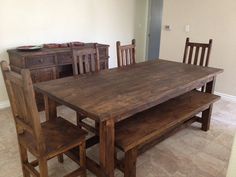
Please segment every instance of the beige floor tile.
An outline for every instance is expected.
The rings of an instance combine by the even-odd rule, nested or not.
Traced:
[[[200,131],[200,124],[196,123],[189,127],[177,133],[166,140],[160,143],[145,153],[139,156],[137,164],[137,177],[225,177],[227,169],[234,134],[236,133],[236,104],[225,100],[222,100],[215,104],[212,119],[211,130],[207,132]],[[22,175],[19,157],[15,128],[10,109],[0,110],[0,177],[21,177]],[[53,177],[60,177],[78,167],[73,161],[66,157],[64,164],[59,164],[56,159],[49,160],[49,174]],[[58,108],[59,115],[74,123],[76,122],[74,111],[62,106]],[[87,150],[87,154],[92,158],[98,160],[98,146],[95,146]],[[116,170],[116,177],[122,177],[123,175],[120,171]],[[45,120],[44,111],[40,113],[42,120]],[[89,177],[95,177],[89,172],[87,172]],[[123,152],[118,155],[122,156]]]

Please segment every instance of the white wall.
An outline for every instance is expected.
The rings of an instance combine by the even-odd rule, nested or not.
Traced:
[[[170,24],[172,27],[172,31],[162,31],[161,42],[161,51],[160,56],[161,58],[173,60],[181,62],[182,61],[185,42],[186,37],[190,37],[191,41],[208,42],[209,38],[213,38],[213,47],[210,62],[210,66],[222,68],[226,71],[217,78],[216,90],[219,92],[236,96],[236,82],[234,78],[236,71],[236,4],[236,0],[164,0],[163,19],[163,26]],[[190,24],[190,33],[185,33],[185,25]]]
[[[88,42],[96,42],[105,43],[110,45],[110,67],[116,66],[116,58],[115,43],[118,39],[123,43],[129,43],[134,38],[135,16],[136,0],[0,0],[0,60],[8,59],[6,51],[8,49],[23,45],[48,43],[59,42],[79,41]],[[7,100],[7,96],[1,73],[0,74],[0,101]]]

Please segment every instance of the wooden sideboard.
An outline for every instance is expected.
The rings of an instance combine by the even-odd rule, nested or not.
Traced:
[[[33,83],[36,83],[55,79],[69,76],[73,75],[72,62],[73,62],[72,57],[71,48],[53,48],[49,49],[43,48],[43,49],[36,51],[25,52],[19,51],[15,49],[11,50],[8,50],[9,57],[11,69],[16,72],[20,72],[21,70],[26,68],[30,70]],[[107,69],[109,60],[109,45],[99,44],[98,45],[100,60],[100,69]],[[37,103],[39,111],[44,110],[44,100],[42,95],[38,93],[35,93]],[[85,43],[83,47],[88,48],[95,46],[93,43]]]

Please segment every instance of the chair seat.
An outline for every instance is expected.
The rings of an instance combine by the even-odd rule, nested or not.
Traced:
[[[57,118],[53,120],[50,120],[41,124],[43,133],[45,138],[46,153],[44,154],[48,159],[53,157],[70,149],[77,146],[84,140],[86,135],[87,135],[87,132],[79,128],[73,124],[66,120],[60,117]],[[39,157],[39,156],[34,138],[30,133],[24,132],[23,134],[19,136],[19,140],[31,153],[37,157]]]

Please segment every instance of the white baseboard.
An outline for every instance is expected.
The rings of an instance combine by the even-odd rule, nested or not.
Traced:
[[[236,96],[231,95],[223,93],[217,92],[215,92],[215,94],[221,96],[222,98],[223,99],[234,102],[236,102]]]
[[[0,109],[4,109],[5,108],[10,107],[10,103],[9,100],[4,100],[6,101],[0,101]]]

